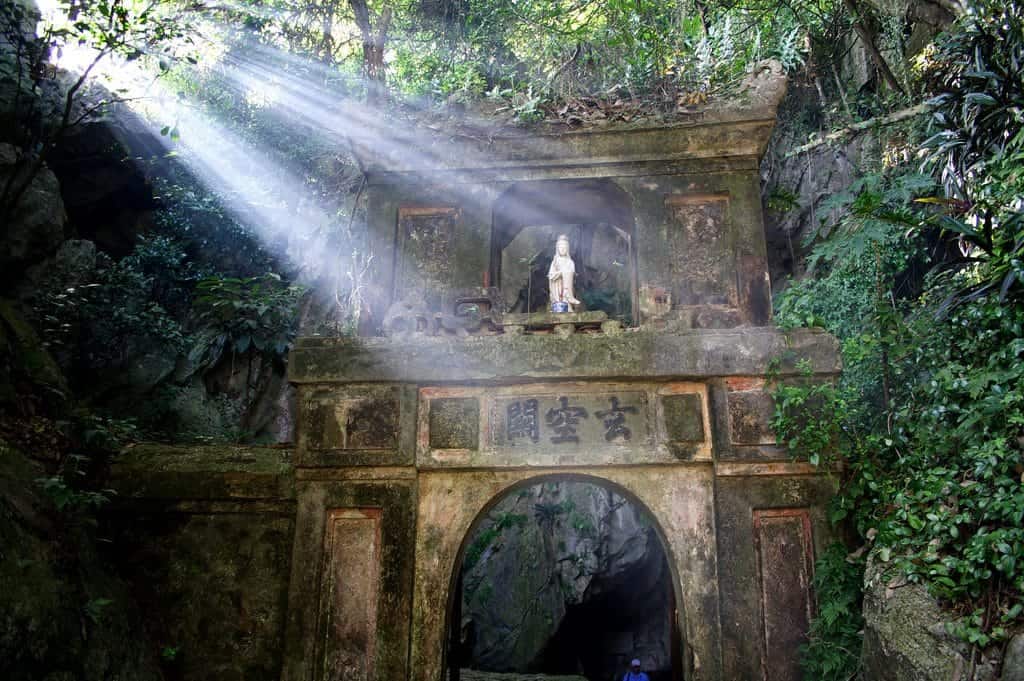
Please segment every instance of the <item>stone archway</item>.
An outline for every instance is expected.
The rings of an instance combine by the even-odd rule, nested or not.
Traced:
[[[662,526],[644,503],[625,487],[593,474],[539,472],[511,485],[492,498],[479,512],[462,541],[450,581],[447,617],[450,641],[445,650],[445,679],[459,679],[459,662],[452,660],[453,650],[458,644],[464,605],[463,580],[469,567],[468,556],[474,549],[474,541],[496,510],[514,505],[520,511],[537,511],[536,498],[559,499],[566,515],[560,532],[554,528],[560,523],[553,519],[548,526],[547,543],[537,533],[545,533],[520,514],[518,528],[526,527],[527,535],[519,535],[520,542],[495,554],[507,565],[528,560],[521,552],[528,545],[549,545],[539,552],[558,562],[552,532],[561,538],[572,532],[574,548],[588,545],[578,541],[581,535],[571,529],[573,523],[593,520],[602,513],[607,524],[598,521],[589,526],[590,537],[609,550],[608,536],[599,537],[593,533],[624,524],[630,529],[619,535],[620,551],[631,551],[632,571],[618,575],[612,589],[585,576],[586,591],[597,585],[599,597],[585,606],[580,603],[569,607],[548,640],[534,671],[556,674],[581,672],[606,676],[611,665],[624,667],[632,657],[643,657],[647,672],[661,671],[659,678],[683,681],[682,663],[685,643],[680,635],[683,605],[679,600],[680,585]],[[543,583],[553,576],[535,563],[532,568],[518,572],[520,581],[529,581],[533,594],[539,578]],[[489,583],[485,586],[493,595],[487,600],[519,605],[513,589],[503,594]],[[501,644],[496,661],[502,663],[517,659],[523,662],[522,651],[515,652]],[[563,603],[564,581],[555,580],[554,595],[560,607]],[[602,644],[624,645],[623,638],[632,642],[617,654],[602,648]],[[586,571],[598,580],[600,558]],[[513,622],[534,606],[523,603],[523,612],[513,609]],[[497,626],[503,641],[509,634],[504,625]],[[531,648],[537,641],[536,635],[524,637]],[[645,595],[641,602],[635,601],[643,589]],[[489,610],[500,606],[487,604],[483,608]],[[632,637],[639,632],[642,642]],[[542,575],[530,575],[540,568]],[[639,576],[644,585],[633,581]],[[632,631],[637,624],[643,631]],[[638,559],[647,564],[634,565]],[[573,562],[572,573],[579,567]],[[621,563],[614,570],[622,572]]]
[[[712,678],[717,677],[718,643],[718,594],[713,502],[713,475],[710,467],[668,466],[637,467],[557,468],[541,472],[536,470],[470,470],[421,472],[419,477],[411,660],[412,678],[421,681],[441,681],[444,670],[445,641],[454,585],[453,576],[460,567],[465,540],[482,513],[513,489],[550,477],[586,480],[613,487],[648,511],[663,543],[675,589],[682,668],[688,678],[698,669]]]

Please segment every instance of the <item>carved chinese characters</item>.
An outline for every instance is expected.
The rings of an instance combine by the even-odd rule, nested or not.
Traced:
[[[460,388],[421,388],[416,463],[423,467],[506,467],[560,465],[605,465],[710,460],[706,388],[695,383],[649,384],[582,383]]]
[[[491,431],[490,444],[499,447],[549,447],[554,450],[603,444],[631,444],[634,440],[634,434],[639,434],[641,443],[648,432],[647,396],[640,392],[622,392],[613,394],[580,394],[566,393],[538,396],[528,396],[497,399],[491,415]]]
[[[525,437],[535,444],[539,441],[538,399],[527,399],[522,401],[516,401],[509,403],[507,408],[506,435],[509,442],[514,442],[516,438]]]

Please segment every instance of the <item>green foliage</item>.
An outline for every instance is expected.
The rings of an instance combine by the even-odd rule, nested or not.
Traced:
[[[179,243],[167,237],[141,238],[131,254],[114,263],[101,255],[96,271],[87,274],[89,282],[66,287],[65,282],[84,275],[51,268],[37,295],[33,306],[35,318],[41,329],[45,346],[67,367],[94,370],[120,366],[139,348],[158,348],[173,355],[185,348],[185,338],[180,319],[189,306],[193,274]]]
[[[469,572],[479,561],[487,550],[501,535],[504,530],[512,528],[522,528],[528,520],[527,515],[511,513],[502,513],[497,518],[491,519],[488,525],[477,532],[464,554],[462,568],[464,572]]]
[[[801,647],[801,665],[806,678],[818,681],[848,681],[852,677],[851,670],[858,669],[863,625],[861,603],[864,563],[863,558],[849,555],[842,544],[835,543],[825,549],[815,563],[813,587],[819,605],[817,616],[813,619],[809,633],[809,643]]]
[[[775,406],[772,425],[780,442],[785,444],[790,453],[806,457],[815,466],[822,465],[829,466],[835,462],[837,457],[836,447],[839,432],[848,414],[847,402],[842,389],[829,382],[809,382],[805,384],[779,383],[773,393]],[[797,365],[809,381],[812,375],[812,366],[802,359]]]
[[[113,604],[113,600],[106,598],[96,598],[87,602],[83,607],[83,615],[94,624],[99,624],[105,614],[107,607]]]
[[[912,581],[926,581],[937,595],[954,602],[973,602],[992,598],[997,604],[1024,593],[1024,491],[1020,468],[1024,415],[1024,309],[1003,307],[990,298],[967,303],[953,314],[948,325],[937,333],[932,319],[915,320],[908,365],[898,368],[897,378],[908,381],[906,396],[893,408],[893,433],[882,442],[893,460],[910,473],[901,486],[893,486],[886,501],[895,507],[887,513],[861,516],[860,524],[876,521],[879,532],[877,542],[892,547],[896,563]],[[996,623],[987,619],[982,626],[990,634]],[[867,502],[883,501],[868,490]]]
[[[1024,476],[1024,309],[1020,304],[1021,192],[1019,159],[1024,121],[1019,115],[1019,56],[1024,44],[1019,3],[993,9],[979,2],[961,25],[952,31],[934,58],[943,64],[932,134],[921,146],[934,178],[892,168],[866,174],[827,206],[833,219],[820,226],[811,260],[816,276],[793,285],[778,300],[779,320],[786,325],[822,325],[839,335],[845,370],[839,386],[782,385],[779,389],[775,424],[781,437],[796,450],[827,452],[830,434],[848,464],[829,517],[850,523],[868,551],[909,582],[922,584],[957,612],[968,613],[949,627],[952,633],[981,648],[1002,641],[1024,620]],[[819,562],[819,613],[803,663],[813,678],[849,678],[856,670],[853,630],[833,615],[856,606],[849,575]],[[839,549],[830,564],[839,567]]]
[[[54,474],[37,480],[43,492],[50,498],[57,510],[73,521],[95,526],[94,513],[109,502],[111,495],[116,494],[112,489],[96,489],[89,485],[88,476],[94,460],[93,453],[71,453],[62,457],[58,467]]]
[[[240,278],[208,278],[197,283],[194,310],[199,329],[196,342],[190,353],[190,359],[205,366],[213,366],[227,353],[234,355],[252,350],[266,358],[282,360],[291,346],[295,333],[295,309],[302,292],[301,287],[284,283],[279,276],[270,273],[262,277]]]
[[[784,213],[792,210],[798,207],[798,201],[799,197],[792,191],[783,187],[774,187],[767,196],[765,202],[768,210]]]
[[[569,517],[570,524],[577,533],[582,537],[596,537],[596,528],[589,514],[572,511]]]
[[[1024,6],[1017,2],[995,3],[981,1],[940,46],[934,58],[937,95],[931,101],[936,108],[932,118],[936,133],[926,141],[927,162],[935,169],[947,191],[946,211],[935,219],[938,226],[959,242],[964,257],[980,263],[976,281],[965,288],[973,292],[996,290],[1000,296],[1019,295],[1024,286],[1024,206],[1020,203],[1024,192],[1024,127],[1021,113],[1024,106]]]

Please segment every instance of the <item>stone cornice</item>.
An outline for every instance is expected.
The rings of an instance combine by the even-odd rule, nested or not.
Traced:
[[[325,339],[321,338],[300,338],[289,357],[289,381],[300,384],[400,382],[422,384],[467,383],[501,383],[545,379],[671,379],[763,375],[769,363],[778,359],[780,375],[797,374],[796,361],[808,360],[814,374],[837,374],[841,368],[837,342],[830,334],[817,330],[781,331],[770,326],[730,330],[677,333],[639,330],[613,335],[578,335],[562,338],[552,335],[489,336],[468,338],[440,337]]]

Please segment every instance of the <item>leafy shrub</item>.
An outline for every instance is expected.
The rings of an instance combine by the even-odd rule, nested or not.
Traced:
[[[197,284],[194,311],[199,328],[194,345],[190,353],[190,359],[207,367],[215,366],[225,353],[240,354],[252,350],[264,357],[279,361],[284,358],[290,348],[296,332],[295,315],[296,306],[302,293],[301,287],[285,284],[277,274],[269,273],[261,277],[237,278],[228,277],[204,279]]]
[[[813,586],[819,605],[817,616],[813,619],[809,633],[809,644],[802,646],[801,665],[807,678],[817,681],[850,681],[852,670],[858,669],[863,619],[861,608],[864,567],[863,558],[848,555],[846,547],[837,543],[826,548],[816,562]]]
[[[1024,356],[1024,307],[1020,306],[1023,178],[1018,168],[1024,141],[1019,68],[1011,67],[1024,51],[1024,8],[1017,2],[995,6],[980,1],[936,53],[946,75],[938,81],[932,135],[922,146],[935,179],[888,171],[866,175],[830,206],[839,218],[823,224],[812,258],[818,278],[791,287],[779,299],[780,319],[791,324],[822,324],[840,336],[846,370],[838,389],[782,385],[776,421],[781,436],[795,446],[825,444],[833,431],[848,467],[829,512],[833,521],[848,521],[867,548],[909,582],[922,584],[961,617],[949,629],[968,643],[982,647],[1005,640],[1024,620]],[[803,662],[812,678],[847,678],[856,671],[856,659],[841,652],[856,642],[836,612],[851,611],[850,575],[839,567],[837,554],[823,556],[817,581],[820,609]],[[928,187],[935,182],[945,190],[938,196]]]

